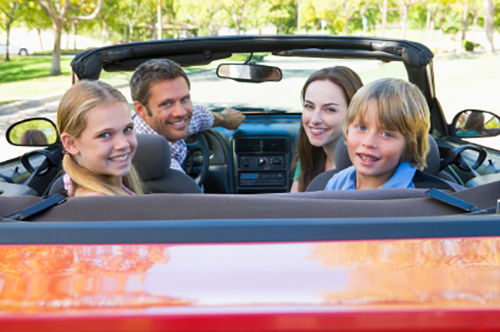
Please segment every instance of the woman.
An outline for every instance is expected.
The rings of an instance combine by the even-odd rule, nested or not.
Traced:
[[[296,159],[296,171],[291,192],[303,192],[314,178],[319,174],[335,167],[335,153],[337,142],[342,136],[342,130],[349,103],[356,92],[363,84],[359,76],[350,68],[341,66],[322,69],[312,74],[307,80],[302,90],[301,97],[303,104],[302,122],[299,131],[297,146],[298,152]]]

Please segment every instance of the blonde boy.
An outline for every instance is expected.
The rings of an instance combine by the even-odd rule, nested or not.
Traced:
[[[417,170],[422,170],[426,165],[426,157],[429,149],[427,136],[430,128],[430,113],[425,99],[417,86],[400,79],[384,78],[367,84],[356,93],[349,106],[343,130],[344,137],[353,166],[333,175],[324,190],[355,189],[403,188],[414,188],[413,179]]]

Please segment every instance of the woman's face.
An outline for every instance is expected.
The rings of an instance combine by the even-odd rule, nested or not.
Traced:
[[[310,83],[305,92],[302,118],[302,122],[309,141],[313,146],[322,147],[326,150],[335,149],[338,140],[342,134],[342,130],[347,111],[348,104],[342,88],[335,84],[327,80],[320,80]]]
[[[137,146],[137,142],[134,130],[134,124],[131,118],[129,109],[123,102],[115,102],[115,103],[99,106],[87,112],[87,125],[79,138],[73,140],[72,146],[66,149],[74,156],[79,164],[95,173],[113,176],[121,183],[121,178],[130,172],[131,164],[132,159]]]

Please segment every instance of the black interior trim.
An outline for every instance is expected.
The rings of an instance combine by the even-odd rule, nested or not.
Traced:
[[[454,215],[431,218],[360,218],[316,219],[272,219],[216,220],[145,221],[97,222],[72,222],[0,223],[0,244],[130,244],[153,243],[250,243],[312,241],[365,240],[429,238],[474,237],[500,236],[500,215]]]

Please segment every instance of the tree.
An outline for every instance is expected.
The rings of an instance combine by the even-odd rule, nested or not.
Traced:
[[[39,38],[40,46],[41,50],[45,49],[44,48],[41,34],[44,29],[48,29],[51,25],[51,21],[44,12],[42,8],[39,3],[35,0],[30,0],[32,1],[28,1],[28,5],[24,11],[22,19],[29,29],[33,29],[36,30]]]
[[[25,5],[25,3],[21,1],[17,0],[0,0],[0,10],[3,14],[5,18],[4,22],[0,22],[0,26],[5,30],[7,35],[6,42],[6,52],[5,56],[4,61],[10,61],[9,53],[10,37],[10,32],[13,24],[21,15],[21,7]]]
[[[489,45],[488,51],[491,53],[495,52],[493,33],[494,35],[494,18],[495,8],[494,8],[492,0],[484,0],[483,4],[484,16],[484,27],[487,38]]]
[[[247,19],[243,24],[246,31],[249,28],[257,28],[259,34],[262,34],[262,29],[267,26],[270,22],[270,16],[272,5],[269,1],[260,1],[256,2],[250,3],[250,7],[249,13]]]
[[[269,17],[269,21],[277,27],[277,32],[281,34],[282,33],[289,34],[294,32],[297,28],[298,6],[299,0],[270,0],[272,6]]]
[[[177,14],[175,15],[178,20],[187,22],[198,25],[203,32],[202,35],[216,36],[218,31],[224,24],[229,22],[229,18],[227,12],[222,9],[222,3],[217,0],[185,0],[183,1],[176,1],[174,5],[174,10]]]
[[[236,30],[236,34],[240,35],[245,22],[249,14],[252,9],[254,4],[258,2],[258,0],[221,0],[222,5],[222,9],[228,14],[229,20],[231,24]]]
[[[401,30],[402,28],[401,35],[401,39],[405,39],[406,35],[406,30],[408,18],[408,15],[410,7],[418,3],[411,0],[399,0],[400,4],[401,18]]]
[[[52,22],[54,33],[54,47],[52,55],[52,62],[49,76],[61,75],[60,63],[61,53],[61,37],[64,24],[70,21],[85,20],[93,20],[99,12],[102,4],[102,0],[97,0],[95,5],[92,0],[75,2],[68,0],[53,1],[49,0],[37,0],[45,12]],[[86,16],[76,15],[84,11],[91,11],[94,6],[92,13]]]

